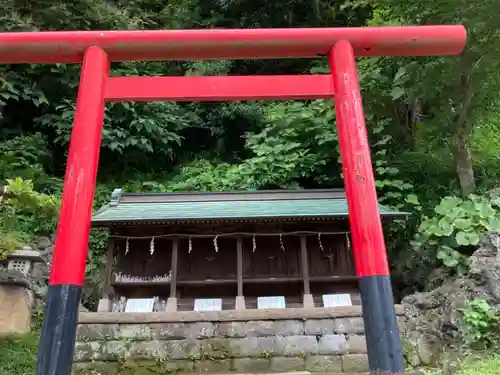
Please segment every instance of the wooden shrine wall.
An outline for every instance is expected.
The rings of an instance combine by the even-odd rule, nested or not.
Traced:
[[[310,274],[311,278],[319,277],[338,276],[347,276],[355,274],[354,263],[352,252],[349,248],[349,238],[343,233],[338,235],[330,235],[320,236],[319,240],[317,236],[307,236],[306,244],[308,253],[308,259]]]
[[[195,238],[191,239],[191,247],[188,239],[180,239],[179,244],[178,281],[191,281],[213,279],[236,280],[236,239],[232,238],[218,238],[214,244],[214,238]]]
[[[243,238],[243,279],[297,278],[301,277],[301,263],[300,236],[277,236]],[[215,250],[214,240],[210,238],[193,238],[190,245],[188,239],[179,239],[179,255],[177,277],[179,281],[189,281],[213,279],[236,279],[236,238],[218,238]],[[126,241],[122,239],[116,242],[115,259],[115,273],[149,279],[167,277],[171,269],[172,239],[159,239],[154,240],[154,248],[151,252],[151,239],[130,239],[127,252]],[[308,235],[306,241],[310,277],[346,276],[354,274],[354,268],[352,254],[346,247],[346,235],[323,235],[320,240],[315,236]]]
[[[127,240],[123,239],[115,240],[115,247],[114,256],[115,261],[114,274],[120,273],[124,275],[143,278],[147,280],[157,277],[167,277],[171,269],[172,240],[159,238],[154,240],[153,250],[151,246],[151,239],[131,239]]]
[[[234,297],[238,295],[237,288],[238,284],[237,267],[238,262],[237,237],[231,236],[217,235],[217,231],[207,237],[195,237],[198,233],[192,230],[184,234],[179,228],[160,231],[145,228],[140,232],[129,231],[131,237],[147,237],[149,233],[154,236],[171,233],[179,234],[175,287],[172,291],[178,298],[180,311],[193,310],[194,298],[223,298],[223,309],[234,309]],[[242,284],[247,308],[256,308],[258,296],[285,296],[287,307],[301,307],[304,290],[304,283],[301,242],[301,235],[289,234],[285,232],[271,233],[260,227],[262,231],[253,236],[251,230],[256,228],[241,227],[230,229],[237,233],[247,233],[242,238]],[[125,239],[127,231],[122,230],[119,234],[120,238],[114,240],[114,265],[110,282],[116,295],[131,298],[153,297],[168,298],[170,294],[172,271],[172,250],[174,241],[170,238]],[[327,234],[336,231],[329,225],[318,225],[314,227],[324,229],[326,234],[305,234],[310,290],[317,306],[322,306],[322,295],[333,293],[357,293],[353,258],[346,233],[341,231],[337,234]],[[199,233],[205,235],[208,230],[200,226]],[[310,229],[294,226],[294,231]],[[193,235],[190,239],[185,236]]]
[[[290,278],[301,276],[300,247],[300,238],[296,236],[278,236],[260,237],[256,236],[255,238],[249,237],[243,239],[243,279]]]

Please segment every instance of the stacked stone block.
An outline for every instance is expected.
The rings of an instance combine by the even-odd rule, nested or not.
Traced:
[[[126,374],[126,369],[132,369],[137,366],[151,368],[151,374],[172,371],[191,373],[254,373],[299,371],[304,370],[320,373],[349,373],[364,372],[368,370],[365,339],[363,333],[363,322],[361,316],[349,316],[326,318],[300,318],[272,320],[161,322],[147,323],[104,323],[94,324],[88,323],[79,325],[74,359],[76,372],[81,371],[88,374],[89,368],[107,370],[101,370],[103,374]]]

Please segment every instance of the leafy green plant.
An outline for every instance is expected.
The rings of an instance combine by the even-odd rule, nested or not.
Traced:
[[[17,233],[7,231],[0,227],[0,259],[5,259],[8,254],[17,249],[21,247],[22,244],[21,239],[22,236]]]
[[[465,342],[470,348],[477,349],[484,349],[493,347],[497,344],[500,337],[500,318],[497,314],[497,312],[485,299],[476,299],[467,302],[465,307],[460,310],[466,328],[465,337]]]
[[[422,210],[414,185],[402,177],[400,169],[391,163],[388,159],[388,155],[393,138],[391,135],[387,134],[387,128],[388,124],[386,119],[379,119],[371,130],[374,135],[378,139],[372,144],[373,156],[374,172],[376,176],[376,187],[380,195],[379,202],[387,204],[396,209],[410,209],[417,212]],[[371,116],[367,119],[375,121]]]
[[[49,195],[35,192],[32,180],[24,180],[19,177],[15,179],[8,179],[0,198],[0,212],[1,216],[0,225],[0,258],[4,258],[8,253],[18,248],[21,244],[37,233],[49,234],[55,229],[56,221],[59,210],[59,198],[53,195]]]
[[[105,118],[105,125],[103,132],[102,146],[113,152],[123,153],[127,148],[149,154],[156,152],[163,156],[172,156],[174,145],[180,146],[182,138],[178,132],[189,125],[189,116],[175,103],[112,103],[106,107]],[[56,113],[40,117],[37,121],[41,126],[54,129],[56,135],[55,142],[62,145],[69,144],[73,122],[73,116],[75,109],[75,104],[69,100],[64,100],[62,104],[56,107]]]
[[[500,219],[499,202],[482,196],[472,195],[465,199],[453,196],[446,197],[435,207],[433,216],[424,218],[419,227],[414,245],[421,247],[435,248],[436,256],[444,266],[461,272],[465,270],[468,250],[480,244],[481,237],[485,232],[500,230]]]
[[[44,169],[44,165],[49,164],[52,159],[52,156],[45,137],[41,133],[36,133],[32,135],[26,135],[14,137],[0,142],[0,184],[5,184],[7,179],[14,179],[18,176],[24,180],[31,180],[38,190],[47,191],[52,191],[54,186],[59,184],[61,180],[48,176]]]
[[[89,238],[89,244],[85,274],[85,287],[82,301],[83,305],[91,310],[98,305],[98,301],[102,294],[102,274],[106,260],[106,252],[109,234],[107,230],[99,229],[95,228],[91,230]]]

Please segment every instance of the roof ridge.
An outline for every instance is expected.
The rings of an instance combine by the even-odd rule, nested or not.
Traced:
[[[220,191],[215,192],[193,191],[175,191],[171,192],[167,191],[163,192],[122,192],[122,195],[127,196],[135,195],[142,196],[167,195],[194,195],[192,196],[201,195],[219,195],[242,194],[254,195],[263,194],[273,194],[288,193],[292,194],[296,193],[298,194],[306,192],[314,193],[329,192],[344,192],[344,189],[340,188],[334,188],[328,189],[277,189],[255,190],[242,190]],[[114,189],[117,190],[123,190],[121,189]]]
[[[345,193],[343,189],[303,189],[289,190],[281,189],[271,190],[249,191],[211,192],[169,192],[147,193],[133,193],[135,192],[126,193],[121,189],[115,189],[112,194],[110,204],[114,206],[125,203],[162,203],[185,202],[220,201],[230,201],[291,200],[296,200],[305,199],[309,200],[316,199],[345,199]]]

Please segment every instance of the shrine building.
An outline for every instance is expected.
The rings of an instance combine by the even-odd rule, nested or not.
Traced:
[[[102,300],[99,304],[98,312],[169,312],[317,308],[361,305],[351,248],[346,197],[343,190],[314,190],[205,193],[124,193],[118,189],[113,192],[110,202],[95,213],[91,225],[96,228],[109,228],[110,232]],[[403,219],[408,215],[380,205],[380,213],[384,222]]]

